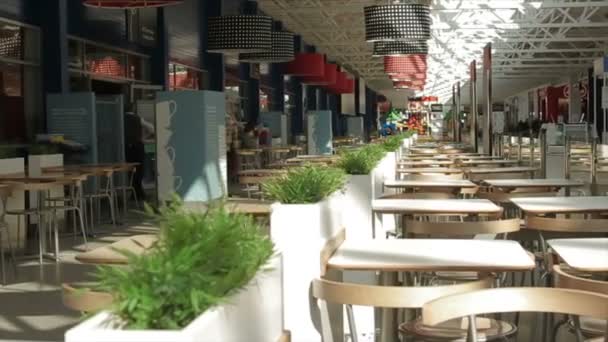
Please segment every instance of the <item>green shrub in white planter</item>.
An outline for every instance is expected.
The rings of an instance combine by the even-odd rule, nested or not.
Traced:
[[[359,149],[355,150],[346,151],[341,154],[337,166],[345,171],[348,175],[363,175],[370,174],[380,161],[384,157],[385,153],[382,147],[378,145],[368,145]]]
[[[176,202],[160,210],[157,216],[161,230],[159,242],[143,255],[129,255],[129,266],[125,268],[113,267],[100,267],[96,274],[100,290],[110,293],[116,298],[112,311],[125,325],[122,329],[177,330],[185,327],[207,310],[224,303],[233,295],[246,286],[269,261],[274,253],[273,243],[263,234],[261,229],[250,216],[229,213],[222,208],[211,209],[205,213],[184,211],[180,203]]]
[[[327,198],[334,193],[343,189],[346,181],[346,175],[342,169],[324,166],[304,165],[306,166],[291,169],[284,175],[269,179],[264,185],[264,192],[269,199],[278,201],[283,204],[311,204],[319,202]]]

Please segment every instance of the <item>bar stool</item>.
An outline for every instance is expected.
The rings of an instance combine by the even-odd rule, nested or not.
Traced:
[[[240,170],[244,170],[255,169],[257,166],[256,154],[254,151],[238,150],[237,153],[239,160],[239,168]]]
[[[59,251],[58,230],[57,215],[58,211],[67,212],[73,212],[75,222],[77,217],[78,219],[82,236],[85,245],[85,249],[88,249],[85,221],[83,217],[83,213],[85,205],[83,201],[82,190],[83,192],[83,182],[88,177],[83,175],[84,176],[74,176],[73,183],[65,185],[69,186],[69,196],[65,198],[49,198],[46,202],[50,204],[46,208],[52,212],[52,225],[55,238],[55,253],[58,257]],[[73,226],[75,234],[76,227],[76,223],[74,222]]]
[[[114,169],[105,169],[97,175],[100,179],[105,178],[105,183],[102,189],[95,189],[94,192],[85,195],[85,200],[89,201],[90,209],[90,230],[93,234],[93,226],[95,222],[95,217],[94,202],[96,202],[98,211],[101,217],[100,201],[107,198],[109,206],[112,224],[116,227],[117,224],[115,212],[115,196],[113,183]]]
[[[43,257],[45,249],[44,240],[45,237],[43,232],[47,227],[47,219],[54,211],[45,206],[46,201],[44,199],[45,193],[49,190],[49,186],[54,186],[62,184],[54,181],[53,181],[45,181],[36,183],[37,182],[21,185],[15,185],[15,187],[23,187],[23,191],[38,192],[38,204],[36,208],[18,209],[8,209],[5,211],[6,215],[17,217],[17,237],[21,236],[21,217],[24,217],[24,225],[27,226],[28,218],[31,217],[36,217],[37,220],[39,249],[39,263],[42,264]],[[59,250],[57,244],[55,250]]]
[[[4,232],[6,232],[6,238],[8,246],[10,250],[11,256],[13,262],[13,266],[16,267],[16,263],[13,249],[11,243],[9,229],[8,225],[5,220],[6,206],[8,198],[10,194],[10,189],[7,187],[0,187],[0,202],[1,206],[0,217],[0,262],[1,282],[2,286],[6,284],[6,278],[4,250]]]
[[[126,218],[127,211],[128,201],[128,194],[132,193],[135,203],[136,207],[139,208],[139,203],[136,191],[133,185],[134,183],[134,178],[136,171],[137,165],[128,164],[116,169],[116,172],[122,172],[126,173],[127,181],[124,185],[116,186],[113,189],[114,194],[122,193],[123,205],[123,214]]]

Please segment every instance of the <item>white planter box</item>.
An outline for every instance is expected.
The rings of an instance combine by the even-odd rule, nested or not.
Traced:
[[[17,227],[17,216],[6,216],[6,221],[9,227],[8,231],[11,241],[12,248],[20,249],[24,247],[26,230],[22,219],[21,231],[18,233]],[[0,159],[0,174],[6,174],[25,173],[25,163],[24,158],[12,158],[8,159]],[[25,193],[22,191],[13,191],[11,197],[8,198],[7,205],[7,209],[19,210],[25,208]],[[8,249],[8,243],[6,239],[4,239],[4,247]]]
[[[321,336],[313,324],[311,318],[310,292],[310,285],[312,280],[321,276],[321,252],[327,241],[333,238],[342,230],[341,219],[342,194],[335,194],[330,198],[316,204],[288,205],[277,203],[273,205],[270,223],[271,231],[271,237],[277,248],[282,254],[284,263],[283,280],[285,329],[291,331],[292,342],[321,342]],[[343,340],[342,317],[342,309],[340,305],[331,305],[330,309],[334,323],[334,340],[339,341]],[[331,272],[325,278],[341,281],[341,272]]]
[[[269,263],[270,271],[262,271],[252,281],[248,287],[234,296],[228,303],[206,312],[200,316],[182,330],[176,331],[142,330],[138,331],[113,329],[113,315],[108,312],[102,312],[66,332],[65,337],[65,342],[221,342],[265,341],[272,342],[278,341],[283,332],[282,307],[282,293],[281,282],[282,274],[281,259],[280,254]]]
[[[367,175],[350,175],[346,188],[344,199],[344,208],[348,209],[342,211],[342,222],[346,231],[346,238],[350,240],[354,239],[363,240],[372,238],[372,232],[371,228],[372,224],[371,204],[373,197],[373,191],[375,183],[375,178],[372,173]]]

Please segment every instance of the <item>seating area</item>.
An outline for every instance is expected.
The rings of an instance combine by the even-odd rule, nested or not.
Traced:
[[[608,342],[608,0],[0,0],[0,342]]]

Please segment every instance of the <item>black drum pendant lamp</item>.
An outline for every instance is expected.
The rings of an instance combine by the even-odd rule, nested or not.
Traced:
[[[392,4],[390,5],[377,5],[365,7],[364,12],[365,17],[366,39],[367,42],[387,41],[419,41],[431,39],[431,26],[430,9],[428,5],[418,4]]]
[[[256,15],[234,15],[209,18],[208,29],[208,52],[223,53],[254,53],[271,51],[272,47],[272,27],[273,21],[271,17]]]
[[[427,41],[413,41],[409,42],[403,41],[378,41],[374,42],[373,51],[373,57],[392,56],[400,56],[413,54],[420,55],[428,55],[428,45]]]
[[[294,60],[294,36],[292,33],[280,31],[276,31],[271,33],[271,49],[264,52],[242,53],[239,56],[239,60],[243,62],[256,63],[282,63]]]

